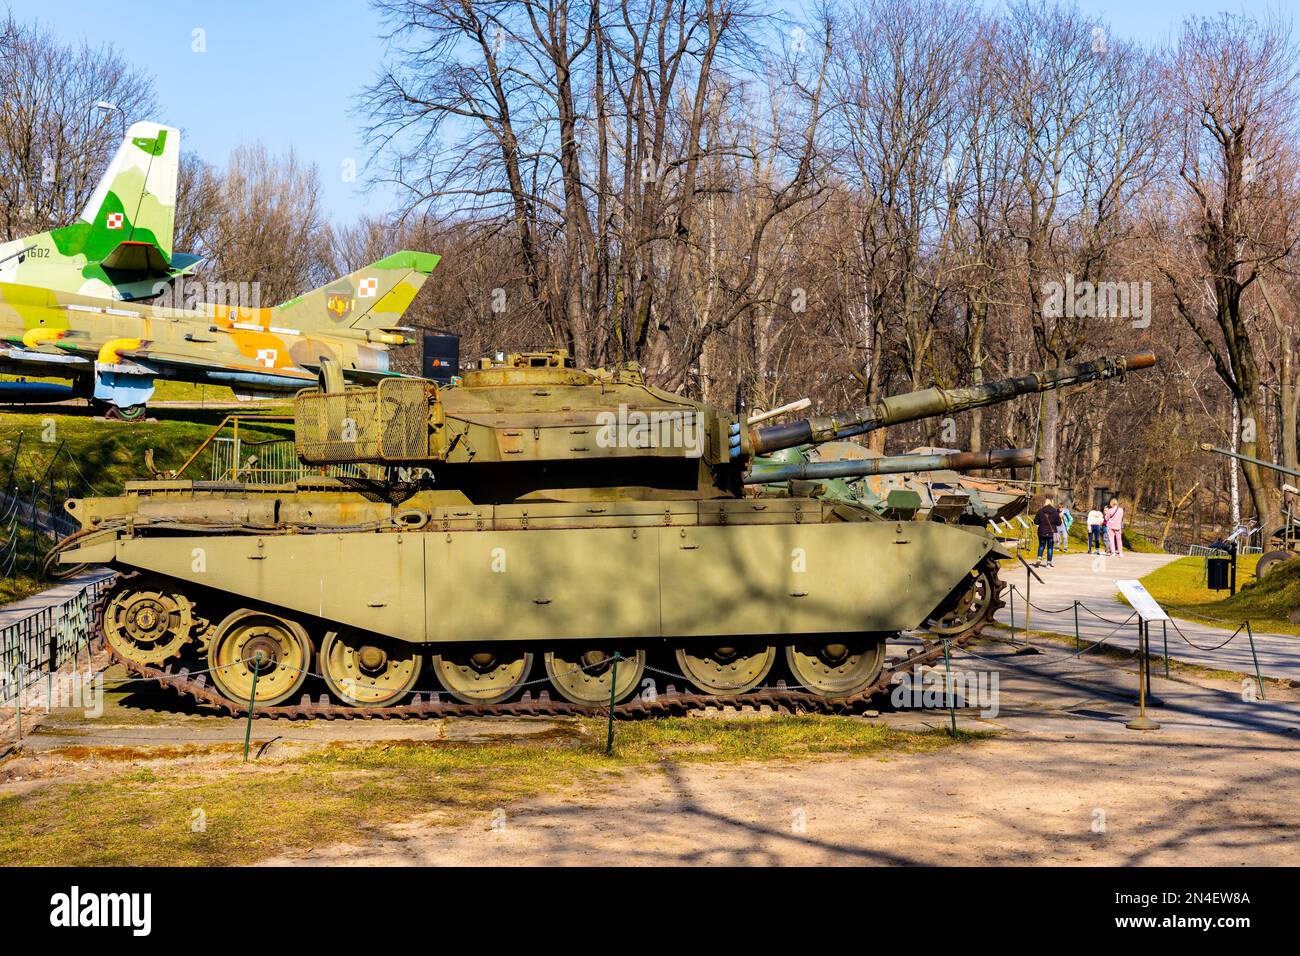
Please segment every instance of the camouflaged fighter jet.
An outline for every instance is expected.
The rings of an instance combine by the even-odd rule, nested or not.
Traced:
[[[193,270],[202,260],[198,256],[173,252],[175,209],[180,150],[179,130],[151,122],[139,122],[132,125],[76,223],[0,244],[0,282],[42,287],[58,291],[119,300],[137,300],[157,297],[170,281]]]
[[[400,374],[389,370],[389,348],[413,342],[398,323],[441,257],[423,252],[401,251],[297,298],[267,309],[208,304],[188,309],[115,301],[0,281],[0,372],[72,379],[73,385],[63,397],[86,396],[105,415],[129,420],[142,417],[157,379],[226,385],[241,398],[269,397],[316,384],[321,357],[333,358],[348,380],[369,384]],[[52,400],[47,393],[36,401]]]

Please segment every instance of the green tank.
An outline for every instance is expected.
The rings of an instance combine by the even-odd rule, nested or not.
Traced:
[[[301,479],[282,487],[175,480],[132,482],[121,496],[70,500],[66,507],[83,528],[61,546],[60,563],[105,565],[123,574],[97,612],[108,647],[131,669],[234,712],[253,701],[259,713],[306,715],[395,708],[401,713],[555,712],[557,704],[579,712],[628,700],[627,708],[672,708],[684,700],[754,700],[793,706],[848,706],[886,688],[892,669],[942,654],[939,636],[968,641],[1000,606],[997,559],[1007,555],[993,536],[936,522],[892,520],[851,501],[747,496],[755,456],[1079,382],[1111,378],[1155,363],[1150,354],[1106,359],[967,389],[927,389],[836,415],[755,428],[730,413],[650,386],[635,366],[581,371],[564,352],[522,353],[466,372],[448,387],[408,378],[390,378],[371,388],[348,387],[327,361],[318,388],[302,391],[294,404],[297,452],[309,466],[356,466],[371,477]],[[902,662],[887,661],[888,640],[928,625],[925,643]],[[682,681],[686,679],[676,702],[662,687]],[[325,688],[336,703],[308,695]]]
[[[981,452],[921,448],[903,455],[883,456],[855,443],[838,441],[780,451],[756,461],[749,480],[762,483],[760,494],[776,497],[796,495],[856,503],[886,517],[900,516],[950,522],[980,528],[1023,512],[1029,497],[1022,491],[998,492],[996,483],[968,478],[969,473],[988,470],[1030,468],[1036,460],[1032,449],[1003,449]]]

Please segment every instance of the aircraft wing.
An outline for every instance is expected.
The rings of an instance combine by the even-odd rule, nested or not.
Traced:
[[[301,368],[265,368],[252,364],[224,362],[166,353],[146,348],[123,350],[118,353],[121,358],[157,371],[161,377],[226,384],[241,382],[290,391],[313,385],[318,381],[315,373]]]
[[[346,380],[368,385],[372,385],[386,379],[420,379],[420,376],[386,370],[370,370],[354,368],[344,368],[342,372]],[[308,369],[315,376],[319,370],[319,365],[304,363],[304,368]]]

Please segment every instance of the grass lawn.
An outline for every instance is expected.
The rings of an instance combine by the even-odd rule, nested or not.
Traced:
[[[1254,568],[1259,556],[1249,555],[1238,558],[1238,594],[1229,597],[1226,592],[1211,591],[1204,587],[1204,558],[1185,556],[1143,577],[1142,583],[1157,601],[1174,616],[1209,624],[1234,628],[1248,618],[1255,630],[1300,635],[1300,626],[1289,622],[1287,615],[1300,605],[1300,561],[1278,567],[1262,581],[1254,579]]]
[[[176,401],[181,402],[232,403],[237,401],[231,389],[225,386],[193,384],[194,383],[159,380],[155,384],[155,390],[150,402]],[[69,380],[56,377],[43,377],[24,375],[0,374],[0,381],[27,380],[25,381],[64,384],[70,384]]]
[[[616,785],[624,773],[666,762],[787,760],[929,752],[983,737],[963,732],[955,740],[943,732],[912,733],[846,717],[807,716],[742,719],[669,719],[617,723],[615,755],[604,756],[606,724],[598,719],[574,720],[548,732],[498,742],[414,741],[330,745],[244,763],[239,743],[145,751],[131,748],[66,748],[58,753],[66,773],[68,761],[85,761],[91,779],[47,784],[24,793],[0,797],[0,865],[241,865],[291,850],[385,836],[385,825],[418,818],[446,826],[484,819],[510,803],[561,789],[574,792]],[[192,829],[196,809],[202,811],[207,830]]]
[[[83,410],[68,409],[76,414],[53,413],[51,406],[27,412],[0,412],[0,483],[7,492],[16,486],[18,496],[29,499],[35,482],[40,482],[39,508],[46,509],[70,497],[120,495],[126,481],[151,478],[144,464],[145,452],[152,448],[157,469],[178,469],[228,413],[222,409],[154,409],[155,422],[124,423],[93,418]],[[40,564],[29,562],[30,533],[11,519],[0,523],[0,569],[7,568],[10,549],[16,548],[30,567],[0,580],[0,603],[10,602],[50,586],[40,573]],[[241,424],[241,434],[249,439],[292,438],[292,423],[267,423],[259,425]],[[189,480],[210,478],[211,452],[204,452],[184,474]],[[38,537],[38,553],[43,554],[51,541]],[[283,413],[285,408],[272,408],[270,413]],[[0,516],[10,509],[0,507]]]
[[[27,525],[12,521],[0,526],[0,573],[9,570],[9,574],[0,578],[0,604],[5,604],[23,598],[51,587],[55,582],[47,581],[42,572],[42,557],[51,542],[39,534],[33,535]]]
[[[91,488],[103,495],[119,494],[126,481],[150,478],[144,463],[145,451],[153,448],[155,465],[160,469],[176,469],[222,420],[226,411],[199,409],[160,409],[154,413],[159,421],[134,423],[107,421],[80,414],[0,413],[0,481],[8,477],[15,452],[19,452],[13,478],[21,484],[53,477],[57,489],[71,487],[75,494],[89,494]],[[252,439],[276,437],[293,438],[291,423],[241,426],[241,433]],[[210,460],[206,453],[185,473],[187,478],[207,479]],[[51,470],[47,472],[61,443],[64,450]],[[274,414],[284,409],[267,409]]]

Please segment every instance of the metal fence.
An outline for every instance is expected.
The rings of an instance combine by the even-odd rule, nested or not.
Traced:
[[[25,691],[74,660],[81,650],[89,646],[91,639],[91,610],[99,595],[112,584],[115,575],[109,574],[84,586],[80,591],[63,603],[44,607],[0,629],[0,706],[9,706]]]
[[[243,481],[256,484],[277,484],[290,483],[307,472],[297,457],[293,440],[279,439],[248,441],[238,437],[230,438],[216,438],[212,443],[211,478],[215,481]]]
[[[1196,544],[1190,544],[1186,546],[1186,556],[1199,556],[1203,557],[1216,556],[1223,556],[1229,554],[1226,549]],[[1261,553],[1262,548],[1257,546],[1243,545],[1238,547],[1237,552],[1240,555],[1256,554]]]
[[[305,465],[298,459],[294,439],[276,439],[249,441],[239,437],[223,437],[212,440],[210,477],[214,481],[239,481],[252,484],[289,484],[304,476],[363,477],[376,470],[376,466],[346,464],[323,467]]]

